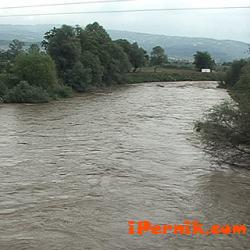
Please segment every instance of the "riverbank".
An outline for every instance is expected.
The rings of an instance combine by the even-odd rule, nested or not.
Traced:
[[[224,78],[225,74],[225,73],[220,71],[218,72],[206,73],[202,73],[193,69],[160,69],[159,68],[157,72],[155,72],[149,69],[146,68],[134,73],[128,73],[127,75],[129,83],[133,83],[154,82],[160,82],[164,81],[165,82],[186,81],[220,81]]]
[[[224,72],[203,73],[196,71],[192,69],[158,69],[157,72],[152,72],[152,68],[144,68],[139,71],[134,73],[131,72],[126,75],[125,79],[122,84],[112,84],[109,86],[98,87],[96,86],[89,86],[85,89],[84,93],[104,91],[115,86],[126,84],[134,84],[146,82],[152,82],[156,83],[165,82],[195,81],[221,81],[224,76]],[[20,89],[12,94],[12,98],[6,98],[9,96],[0,96],[0,102],[9,103],[41,103],[48,102],[56,100],[63,98],[67,98],[75,96],[74,92],[75,93],[80,93],[73,91],[68,87],[59,85],[60,86],[52,97],[46,96],[47,97],[42,99],[43,95],[41,95],[42,90],[37,91],[33,91],[29,90],[29,85],[22,95],[21,96],[22,91]]]

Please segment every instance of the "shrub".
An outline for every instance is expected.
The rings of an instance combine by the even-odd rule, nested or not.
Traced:
[[[230,102],[225,102],[222,104],[216,106],[205,115],[204,119],[196,123],[196,129],[199,133],[204,146],[204,149],[215,158],[219,162],[226,163],[238,166],[249,168],[250,164],[250,64],[246,64],[241,70],[240,80],[230,88],[229,94],[230,93],[234,101]]]
[[[91,82],[91,69],[87,68],[84,68],[84,67],[80,61],[78,61],[74,66],[72,69],[67,70],[67,71],[64,78],[65,79],[67,80],[66,84],[71,87],[75,90],[79,92],[83,92],[86,91],[87,87]]]
[[[27,81],[31,85],[40,87],[46,90],[54,85],[56,85],[58,81],[57,78],[56,70],[55,65],[53,61],[49,55],[44,54],[36,52],[32,52],[34,53],[26,54],[22,53],[17,56],[14,63],[14,68],[13,73],[17,76],[20,81]]]
[[[61,84],[56,84],[58,85],[52,86],[54,87],[50,89],[49,92],[50,97],[54,99],[63,98],[67,98],[72,96],[73,95],[72,88],[69,87]]]
[[[8,91],[7,94],[3,97],[4,101],[4,102],[11,103],[39,103],[48,102],[50,98],[48,94],[45,90],[40,87],[30,85],[29,83],[25,81],[21,81],[18,85]]]
[[[3,97],[7,92],[8,89],[7,88],[5,84],[0,80],[0,103]]]
[[[231,66],[229,70],[228,70],[226,74],[225,81],[226,85],[230,87],[231,86],[232,86],[238,82],[240,78],[240,76],[242,72],[242,68],[247,64],[247,60],[241,59],[243,60],[234,61]]]

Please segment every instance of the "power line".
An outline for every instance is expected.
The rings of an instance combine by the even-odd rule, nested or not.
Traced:
[[[61,6],[72,5],[92,4],[103,3],[114,3],[119,2],[117,3],[123,2],[134,1],[136,0],[105,0],[101,1],[99,0],[96,0],[92,1],[84,1],[74,2],[70,2],[64,3],[66,2],[60,3],[44,4],[32,5],[28,5],[12,6],[8,6],[0,7],[0,9],[4,10],[5,9],[15,9],[28,8],[45,7]]]
[[[140,9],[120,10],[114,10],[94,11],[89,11],[69,12],[60,12],[46,13],[42,13],[22,14],[16,14],[4,15],[0,15],[0,18],[9,17],[14,17],[39,16],[68,15],[88,14],[95,14],[122,13],[126,13],[145,12],[157,12],[176,11],[197,11],[202,10],[200,11],[207,10],[224,10],[243,9],[250,9],[250,6],[233,6],[229,7],[215,7],[187,8],[171,8],[151,9]]]

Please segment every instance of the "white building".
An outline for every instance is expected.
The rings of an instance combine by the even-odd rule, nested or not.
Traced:
[[[204,73],[211,73],[211,69],[201,69],[201,72]]]

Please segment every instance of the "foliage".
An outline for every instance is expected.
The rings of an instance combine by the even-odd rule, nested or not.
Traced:
[[[250,64],[246,64],[242,69],[240,79],[229,92],[234,101],[230,102],[225,102],[220,105],[215,106],[211,111],[207,113],[202,121],[197,122],[196,126],[196,130],[200,132],[201,137],[205,150],[220,162],[231,164],[238,166],[245,167],[250,167]]]
[[[83,64],[79,61],[73,66],[73,68],[68,70],[65,72],[65,76],[66,84],[70,86],[75,90],[81,92],[85,91],[89,83],[90,85],[92,78],[91,74],[91,70],[88,68],[84,68]]]
[[[80,60],[85,69],[88,69],[90,76],[92,85],[101,86],[104,72],[104,68],[102,65],[98,56],[94,54],[90,51],[87,50],[82,52]]]
[[[165,51],[162,47],[158,46],[157,46],[153,48],[151,53],[150,64],[153,66],[155,66],[155,72],[157,68],[157,66],[161,66],[166,63],[167,63],[167,57],[165,53]]]
[[[130,62],[134,69],[133,71],[136,72],[137,69],[142,67],[145,66],[149,59],[147,53],[143,48],[139,47],[137,43],[136,42],[132,44],[127,41],[128,40],[122,39],[118,39],[120,40],[115,41],[119,46],[123,48],[124,52],[126,53],[128,57]]]
[[[0,91],[1,97],[4,102],[29,102],[33,103],[40,102],[46,102],[52,99],[56,99],[60,97],[66,97],[71,96],[72,92],[70,88],[63,85],[59,84],[57,77],[56,68],[54,63],[50,56],[44,53],[40,53],[36,46],[33,46],[33,48],[29,50],[29,53],[25,53],[23,52],[18,54],[13,62],[11,67],[9,68],[9,72],[1,75],[2,82]]]
[[[23,51],[23,49],[24,43],[16,39],[12,41],[9,46],[9,50],[7,51],[8,57],[11,59],[9,60],[13,60],[17,55]]]
[[[40,51],[40,46],[39,48],[38,44],[31,44],[28,51],[30,53],[39,53]]]
[[[3,100],[3,96],[6,94],[8,89],[4,83],[0,80],[0,102]]]
[[[8,91],[6,95],[3,98],[4,102],[10,103],[8,102],[15,103],[37,103],[48,102],[50,98],[47,92],[39,86],[34,86],[27,84],[29,83],[25,81],[21,81],[18,85]]]
[[[210,54],[207,52],[205,52],[197,51],[195,55],[194,56],[194,63],[196,68],[200,70],[203,69],[213,69],[215,66],[215,62],[212,58]]]
[[[14,73],[18,78],[21,81],[26,81],[31,85],[38,86],[44,89],[48,89],[54,85],[55,84],[57,84],[57,76],[55,66],[53,61],[50,56],[36,52],[31,52],[33,53],[25,53],[19,54],[16,58],[14,62]]]
[[[123,50],[123,49],[114,42],[113,42],[108,34],[102,26],[95,22],[95,23],[87,25],[84,30],[78,30],[78,31],[82,46],[82,52],[88,51],[95,55],[97,64],[99,69],[99,73],[103,72],[102,73],[102,77],[103,83],[108,85],[112,83],[120,83],[125,74],[130,70],[130,66],[127,54]],[[93,67],[92,65],[92,73],[93,71]]]
[[[110,43],[106,44],[104,48],[107,53],[106,56],[106,63],[104,66],[104,72],[103,81],[108,85],[115,83],[122,83],[125,79],[125,74],[130,71],[131,64],[130,66],[129,60],[126,54],[121,47],[116,44],[112,43]]]
[[[227,72],[225,79],[225,83],[228,87],[232,86],[238,82],[240,78],[240,76],[242,72],[242,68],[247,64],[247,60],[241,59],[242,60],[237,60],[232,63],[231,66]]]
[[[42,43],[48,54],[50,54],[57,66],[59,76],[63,81],[66,84],[70,86],[77,91],[84,91],[94,86],[100,86],[113,83],[120,83],[124,77],[124,74],[130,70],[130,64],[128,60],[128,57],[121,47],[113,42],[104,28],[95,22],[95,23],[87,25],[84,30],[80,26],[73,27],[64,25],[60,28],[55,28],[49,32],[46,32],[45,39]]]
[[[69,87],[62,84],[55,84],[57,85],[53,85],[53,87],[48,90],[49,95],[52,99],[65,98],[71,97],[73,95],[72,88]]]
[[[81,47],[79,38],[76,35],[76,29],[70,26],[64,25],[60,28],[55,28],[50,31],[46,33],[44,37],[46,39],[42,43],[42,45],[55,62],[57,67],[58,74],[63,80],[67,80],[66,77],[66,73],[68,70],[72,70],[74,66],[79,60],[81,52]]]
[[[9,45],[9,49],[6,51],[0,51],[0,73],[6,73],[10,71],[11,71],[12,66],[14,59],[15,61],[16,56],[25,51],[23,49],[24,43],[18,40],[13,40]]]

